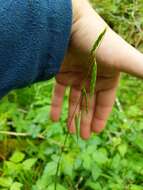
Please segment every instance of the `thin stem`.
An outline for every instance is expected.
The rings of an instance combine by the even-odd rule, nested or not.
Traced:
[[[57,187],[58,175],[59,170],[62,157],[64,149],[65,146],[68,139],[69,134],[67,131],[67,134],[66,134],[63,146],[61,149],[61,151],[57,165],[57,167],[55,177],[55,183],[54,190],[57,190]]]
[[[126,123],[128,122],[128,118],[126,116],[121,104],[119,98],[116,98],[116,102],[115,100],[118,110],[123,114],[123,117],[124,115],[123,122]]]
[[[0,131],[0,135],[12,136],[19,137],[32,137],[32,135],[28,133],[21,133],[17,132],[5,131]],[[54,144],[57,145],[62,148],[64,145],[54,140],[48,139],[48,141],[50,144]],[[37,135],[37,138],[41,140],[45,140],[46,139],[42,134],[38,134],[40,135]]]
[[[0,131],[0,134],[3,135],[11,136],[22,137],[31,137],[33,136],[29,133],[22,133],[18,132],[4,131]],[[41,139],[45,139],[45,137],[40,134],[36,136],[38,137],[37,138]]]
[[[87,80],[90,76],[91,75],[90,72],[91,71],[96,60],[96,58],[94,54],[99,46],[100,46],[102,39],[103,38],[105,33],[106,33],[106,28],[99,36],[95,43],[94,44],[93,48],[92,48],[90,53],[88,63],[89,61],[89,66],[87,74],[85,77],[85,79],[84,79],[82,84],[82,88],[81,90],[86,87],[86,82]],[[61,148],[61,153],[57,164],[57,168],[55,178],[55,183],[54,190],[57,190],[57,185],[58,173],[61,161],[64,148],[65,145],[69,135],[69,132],[68,132],[65,137],[64,145],[62,149]],[[70,119],[69,126],[71,126],[73,120],[77,109],[78,108],[78,104],[79,106],[82,102],[83,96],[82,92],[78,101],[72,114],[71,121]]]

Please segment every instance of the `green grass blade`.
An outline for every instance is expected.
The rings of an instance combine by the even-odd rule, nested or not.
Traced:
[[[93,54],[97,49],[99,47],[102,40],[107,30],[106,27],[101,34],[100,34],[98,38],[95,42],[91,50],[91,54]]]
[[[88,101],[87,92],[84,86],[83,85],[82,92],[82,99],[86,98],[85,99],[86,107],[86,111],[88,114]]]
[[[79,115],[75,115],[75,122],[76,132],[77,142],[78,144],[79,135],[80,121],[80,115],[78,114]]]
[[[90,85],[90,96],[93,96],[95,92],[96,81],[97,73],[97,66],[96,61],[95,61],[92,67],[92,71]]]
[[[93,58],[93,61],[91,62],[92,66],[91,73],[92,71],[91,75],[90,88],[90,95],[93,96],[95,91],[96,80],[97,74],[97,69],[96,58],[94,58],[95,55],[93,55],[96,51],[99,46],[100,46],[102,39],[103,41],[103,37],[104,37],[107,30],[106,27],[101,34],[100,34],[98,38],[95,42],[91,50],[91,55]]]

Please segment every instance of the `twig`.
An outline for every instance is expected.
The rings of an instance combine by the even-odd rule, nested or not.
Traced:
[[[29,137],[33,136],[29,133],[22,133],[18,132],[4,131],[0,131],[0,134],[3,135],[14,136],[19,137],[17,136],[22,137]],[[41,139],[45,139],[45,137],[39,134],[38,136],[37,134],[37,138]]]
[[[85,178],[81,177],[80,177],[75,187],[76,190],[79,190],[79,188],[78,188],[80,184],[83,180]]]
[[[18,108],[18,111],[24,113],[24,114],[28,113],[28,111],[20,108],[19,110]]]
[[[4,131],[0,131],[0,135],[14,136],[17,137],[31,137],[33,136],[29,133],[22,133],[18,132]],[[59,146],[59,147],[63,148],[64,145],[56,141],[49,139],[48,138],[48,142],[51,144],[54,144]],[[46,139],[43,135],[39,134],[37,136],[38,139],[45,140]]]
[[[123,114],[124,118],[123,119],[124,123],[127,123],[128,122],[128,118],[126,116],[121,104],[119,99],[117,97],[116,99],[116,104],[119,111]]]

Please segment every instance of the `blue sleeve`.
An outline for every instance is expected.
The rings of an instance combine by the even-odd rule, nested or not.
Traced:
[[[7,94],[10,90],[23,87],[42,80],[47,80],[56,75],[58,72],[68,45],[70,35],[72,19],[72,9],[71,0],[0,0],[0,98]]]

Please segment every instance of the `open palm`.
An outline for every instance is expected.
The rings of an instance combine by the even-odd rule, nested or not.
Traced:
[[[111,69],[104,66],[100,67],[100,64],[98,67],[97,77],[97,81],[95,93],[93,97],[90,96],[89,91],[89,81],[90,79],[86,81],[87,85],[88,108],[88,113],[86,110],[85,100],[83,100],[81,106],[81,90],[84,79],[85,80],[88,70],[89,69],[81,66],[86,64],[86,60],[88,63],[88,59],[82,61],[77,57],[69,53],[66,57],[60,72],[56,78],[57,83],[55,87],[55,92],[52,103],[52,120],[57,121],[60,116],[63,98],[65,91],[66,87],[69,86],[71,87],[69,99],[68,127],[70,132],[75,132],[74,118],[77,113],[81,108],[81,123],[80,127],[81,137],[85,139],[89,138],[92,131],[99,132],[105,127],[106,121],[112,109],[114,102],[115,97],[115,93],[117,86],[119,77],[119,73],[115,72]]]
[[[83,11],[87,13],[81,16],[77,21],[73,23],[71,38],[68,50],[62,65],[59,73],[56,78],[57,83],[56,83],[53,97],[52,102],[51,113],[51,117],[54,121],[58,121],[61,111],[63,99],[66,87],[69,86],[71,87],[69,98],[68,128],[71,133],[75,133],[75,128],[74,119],[75,115],[81,110],[81,116],[80,129],[81,137],[85,139],[89,138],[92,131],[98,133],[102,131],[106,124],[109,115],[112,109],[115,99],[116,90],[117,88],[120,75],[120,70],[143,78],[143,55],[138,51],[127,43],[122,38],[109,28],[99,15],[87,4],[86,7],[88,9]],[[99,35],[106,27],[107,31],[101,44],[97,51],[96,55],[97,63],[97,74],[96,87],[95,92],[92,98],[89,93],[90,80],[90,76],[87,78],[86,85],[88,104],[88,113],[86,110],[86,101],[81,99],[81,89],[90,67],[89,62],[90,49],[91,49],[93,44]]]

